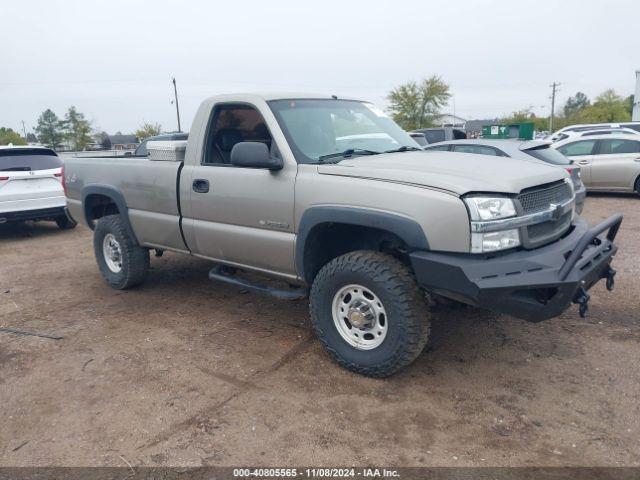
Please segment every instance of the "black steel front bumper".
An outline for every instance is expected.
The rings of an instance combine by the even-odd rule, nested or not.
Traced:
[[[622,215],[617,214],[590,229],[584,220],[578,220],[569,234],[556,242],[533,250],[522,250],[490,257],[465,254],[450,254],[418,250],[410,255],[413,269],[420,285],[433,292],[462,302],[535,322],[558,316],[573,303],[580,303],[581,314],[585,314],[589,295],[585,292],[602,278],[607,278],[607,287],[612,289],[615,272],[609,265],[618,248],[613,242],[622,221]]]

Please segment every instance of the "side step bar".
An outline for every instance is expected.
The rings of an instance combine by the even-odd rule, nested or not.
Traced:
[[[227,272],[223,266],[217,266],[210,270],[209,275],[209,280],[219,281],[243,288],[253,292],[278,298],[284,300],[296,300],[308,297],[308,289],[304,288],[293,290],[278,289],[257,283],[253,283],[247,280],[235,276],[231,273]]]

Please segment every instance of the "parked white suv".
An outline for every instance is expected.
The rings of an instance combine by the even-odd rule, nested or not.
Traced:
[[[62,162],[55,152],[49,148],[25,146],[0,146],[0,223],[13,222],[28,220],[54,220],[61,229],[73,228],[77,224],[66,215],[66,200],[62,183],[63,179]]]
[[[553,142],[558,142],[566,140],[570,138],[585,137],[600,135],[616,135],[620,134],[635,135],[640,135],[640,132],[630,128],[618,127],[602,127],[597,129],[573,131],[575,130],[568,130],[557,134],[557,138]]]
[[[624,122],[620,123],[610,123],[588,124],[582,124],[570,125],[558,130],[550,136],[545,139],[552,142],[566,139],[567,138],[566,134],[570,132],[584,132],[594,130],[601,130],[627,128],[640,132],[640,122]]]

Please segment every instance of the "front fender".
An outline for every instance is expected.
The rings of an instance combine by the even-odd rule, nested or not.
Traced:
[[[329,223],[336,223],[374,228],[391,233],[402,239],[411,250],[429,250],[429,245],[423,229],[416,221],[400,215],[378,210],[354,207],[334,206],[315,206],[307,209],[303,214],[299,223],[295,249],[295,262],[296,270],[301,278],[305,278],[304,265],[304,253],[309,235],[317,225]]]

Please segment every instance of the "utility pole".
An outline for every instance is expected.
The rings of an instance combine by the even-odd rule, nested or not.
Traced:
[[[180,117],[178,99],[176,81],[174,77],[172,80],[174,88],[174,92],[176,108],[177,118],[178,128],[178,132],[181,132],[181,128]]]
[[[640,70],[636,70],[636,85],[634,98],[634,102],[632,112],[632,121],[640,121]]]
[[[23,134],[26,141],[27,139],[27,135],[26,131],[25,124],[24,120],[20,121],[22,122]]]
[[[555,102],[556,92],[557,94],[557,88],[562,84],[555,82],[551,85],[552,90],[551,101],[551,105],[550,122],[549,127],[550,133],[554,133],[554,125],[553,127],[554,122]]]

